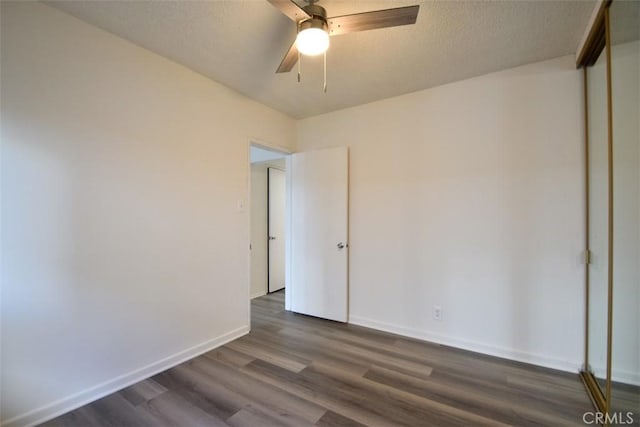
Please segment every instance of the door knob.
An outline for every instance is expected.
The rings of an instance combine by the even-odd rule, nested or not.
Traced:
[[[271,240],[276,240],[276,237],[274,236],[269,236],[268,239]]]
[[[342,249],[346,247],[346,246],[343,242],[339,242],[337,245],[337,248],[341,250]]]

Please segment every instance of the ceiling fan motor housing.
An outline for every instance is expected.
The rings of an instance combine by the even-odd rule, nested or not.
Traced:
[[[298,33],[304,30],[311,28],[317,28],[327,32],[328,28],[326,17],[326,10],[322,7],[315,4],[309,4],[302,9],[309,14],[310,18],[305,19],[298,22]]]

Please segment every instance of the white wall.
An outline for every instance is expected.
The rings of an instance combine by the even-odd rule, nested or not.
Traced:
[[[584,247],[583,117],[581,73],[575,69],[573,57],[567,56],[298,121],[298,147],[301,151],[346,144],[350,149],[350,322],[556,368],[577,371],[583,358],[584,269],[579,256]],[[442,307],[442,321],[436,321],[431,317],[434,304]]]
[[[295,121],[178,65],[38,2],[2,3],[2,30],[2,422],[17,425],[33,422],[90,400],[248,331],[248,257],[249,225],[248,210],[238,210],[237,201],[248,199],[248,141],[250,137],[291,147],[295,139]]]

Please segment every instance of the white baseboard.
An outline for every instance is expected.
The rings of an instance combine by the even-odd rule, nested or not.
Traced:
[[[625,370],[616,369],[614,365],[612,368],[612,378],[614,382],[618,382],[631,385],[640,386],[640,374]],[[606,371],[603,367],[602,369],[598,368],[594,369],[592,366],[591,368],[595,376],[599,378],[606,378]]]
[[[263,296],[267,294],[265,291],[259,291],[250,295],[250,299],[253,299],[258,297]]]
[[[244,326],[214,338],[138,369],[89,388],[46,405],[2,422],[2,427],[20,427],[37,425],[115,392],[200,355],[249,333],[249,326]]]
[[[631,384],[636,386],[640,386],[640,373],[634,373],[634,372],[617,369],[614,365],[612,368],[612,378],[614,382],[620,382],[626,384]]]
[[[472,341],[416,329],[372,320],[356,316],[349,316],[349,323],[417,339],[439,344],[498,357],[531,364],[554,369],[575,373],[579,372],[581,367],[581,363],[577,361],[573,361],[558,359],[513,349],[485,344]]]

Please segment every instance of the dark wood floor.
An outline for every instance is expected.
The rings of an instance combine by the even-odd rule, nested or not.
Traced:
[[[283,311],[283,292],[252,300],[252,330],[249,335],[118,392],[48,422],[46,426],[252,426],[374,426],[565,425],[582,425],[583,412],[593,410],[578,376],[405,338],[364,328],[295,314]]]

